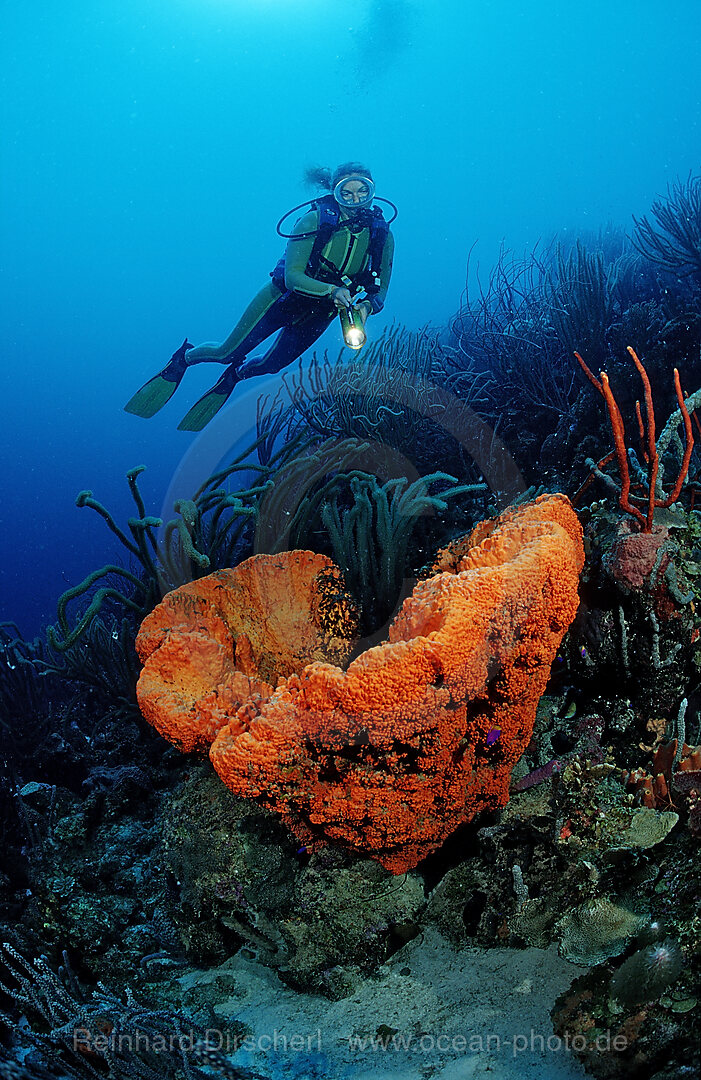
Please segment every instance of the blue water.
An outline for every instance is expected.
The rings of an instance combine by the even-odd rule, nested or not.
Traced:
[[[220,372],[208,365],[188,374],[188,388],[150,422],[123,413],[123,404],[187,336],[194,342],[223,339],[282,252],[274,223],[286,209],[312,194],[301,184],[304,167],[359,158],[372,168],[380,193],[399,204],[395,271],[386,312],[373,323],[373,333],[395,318],[412,328],[445,323],[460,304],[468,250],[476,240],[475,258],[488,269],[502,240],[517,252],[556,232],[570,236],[614,222],[629,228],[671,181],[699,168],[701,72],[697,59],[701,12],[698,1],[590,0],[586,3],[444,0],[150,0],[72,0],[67,4],[25,0],[4,6],[0,38],[1,122],[2,487],[0,542],[0,619],[15,619],[26,636],[53,620],[57,595],[120,551],[96,515],[73,506],[77,491],[90,487],[123,523],[133,510],[123,473],[137,463],[149,466],[142,483],[149,510],[157,514],[184,461],[212,457],[211,438],[175,431],[177,421]],[[256,395],[247,389],[230,403],[217,429],[217,454],[251,428]],[[321,345],[337,349],[337,329],[333,325]]]

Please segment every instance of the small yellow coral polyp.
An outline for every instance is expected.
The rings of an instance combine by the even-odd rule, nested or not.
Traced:
[[[229,789],[273,809],[309,848],[332,840],[372,856],[394,873],[403,873],[437,848],[461,823],[507,802],[510,771],[530,741],[537,703],[543,693],[557,648],[578,607],[577,583],[584,560],[581,527],[566,497],[551,494],[479,525],[467,536],[438,554],[435,576],[418,584],[391,625],[387,642],[364,652],[346,668],[320,658],[281,679],[274,690],[248,673],[255,690],[227,722],[220,721],[225,689],[233,685],[231,675],[210,687],[206,696],[216,706],[200,710],[194,693],[204,694],[203,673],[209,670],[216,681],[223,670],[215,647],[211,658],[204,647],[192,677],[193,695],[185,708],[171,713],[176,676],[171,662],[164,665],[163,712],[153,709],[160,646],[149,652],[144,672],[150,693],[138,693],[143,712],[160,731],[183,748],[211,743],[210,759]],[[265,579],[285,594],[285,558],[276,555],[279,581],[271,574]],[[165,616],[148,616],[162,630]],[[195,593],[208,579],[188,585]],[[214,621],[215,637],[221,637],[221,627]]]

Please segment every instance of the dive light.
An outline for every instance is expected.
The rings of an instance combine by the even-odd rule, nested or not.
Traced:
[[[367,339],[361,315],[357,307],[344,307],[340,309],[339,313],[343,337],[346,345],[352,349],[357,350],[361,348],[365,344]]]

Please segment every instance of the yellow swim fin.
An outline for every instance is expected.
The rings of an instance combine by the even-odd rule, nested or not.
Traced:
[[[138,390],[124,407],[125,411],[144,418],[151,418],[169,401],[177,388],[179,382],[169,381],[159,374],[150,380]]]
[[[174,353],[166,367],[157,375],[149,380],[138,390],[124,407],[125,411],[144,418],[152,418],[170,399],[179,385],[187,367],[185,353],[194,346],[186,339],[178,350]]]
[[[201,431],[224,405],[233,391],[239,380],[237,372],[238,364],[230,364],[215,385],[201,397],[189,411],[178,426],[178,430],[193,431]]]

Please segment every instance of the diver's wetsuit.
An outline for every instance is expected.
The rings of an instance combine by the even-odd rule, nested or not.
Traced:
[[[334,221],[330,235],[326,232],[326,219],[320,243],[328,237],[317,257],[314,246],[320,226],[320,212],[315,208],[297,222],[284,257],[271,276],[273,280],[262,289],[248,306],[230,336],[220,346],[192,346],[186,339],[163,370],[144,384],[124,407],[127,412],[146,418],[154,416],[172,397],[189,366],[204,362],[221,362],[227,366],[216,384],[195,403],[178,426],[180,430],[201,431],[225,403],[239,381],[255,375],[273,373],[290,364],[317,340],[338,313],[332,299],[333,287],[346,286],[352,292],[364,285],[368,286],[367,301],[374,313],[382,309],[390,280],[394,242],[390,232],[371,231],[370,224],[374,219],[367,213],[351,214],[341,209],[337,225]],[[281,332],[264,356],[247,359],[249,353],[277,330]]]
[[[253,299],[232,332],[234,347],[223,362],[229,364],[241,363],[236,373],[239,379],[277,372],[295,360],[318,339],[338,313],[331,299],[333,288],[342,284],[342,275],[354,282],[368,269],[370,230],[366,224],[356,233],[349,228],[354,219],[341,213],[339,224],[320,253],[319,267],[313,278],[307,272],[315,236],[289,240],[285,254],[285,292],[270,281]],[[384,305],[391,274],[394,245],[392,234],[388,231],[381,257],[379,291],[369,299],[374,312],[380,311]],[[299,234],[314,232],[319,228],[319,211],[311,210],[296,223],[293,232]],[[248,353],[273,333],[283,329],[269,350],[261,357],[245,360]]]

